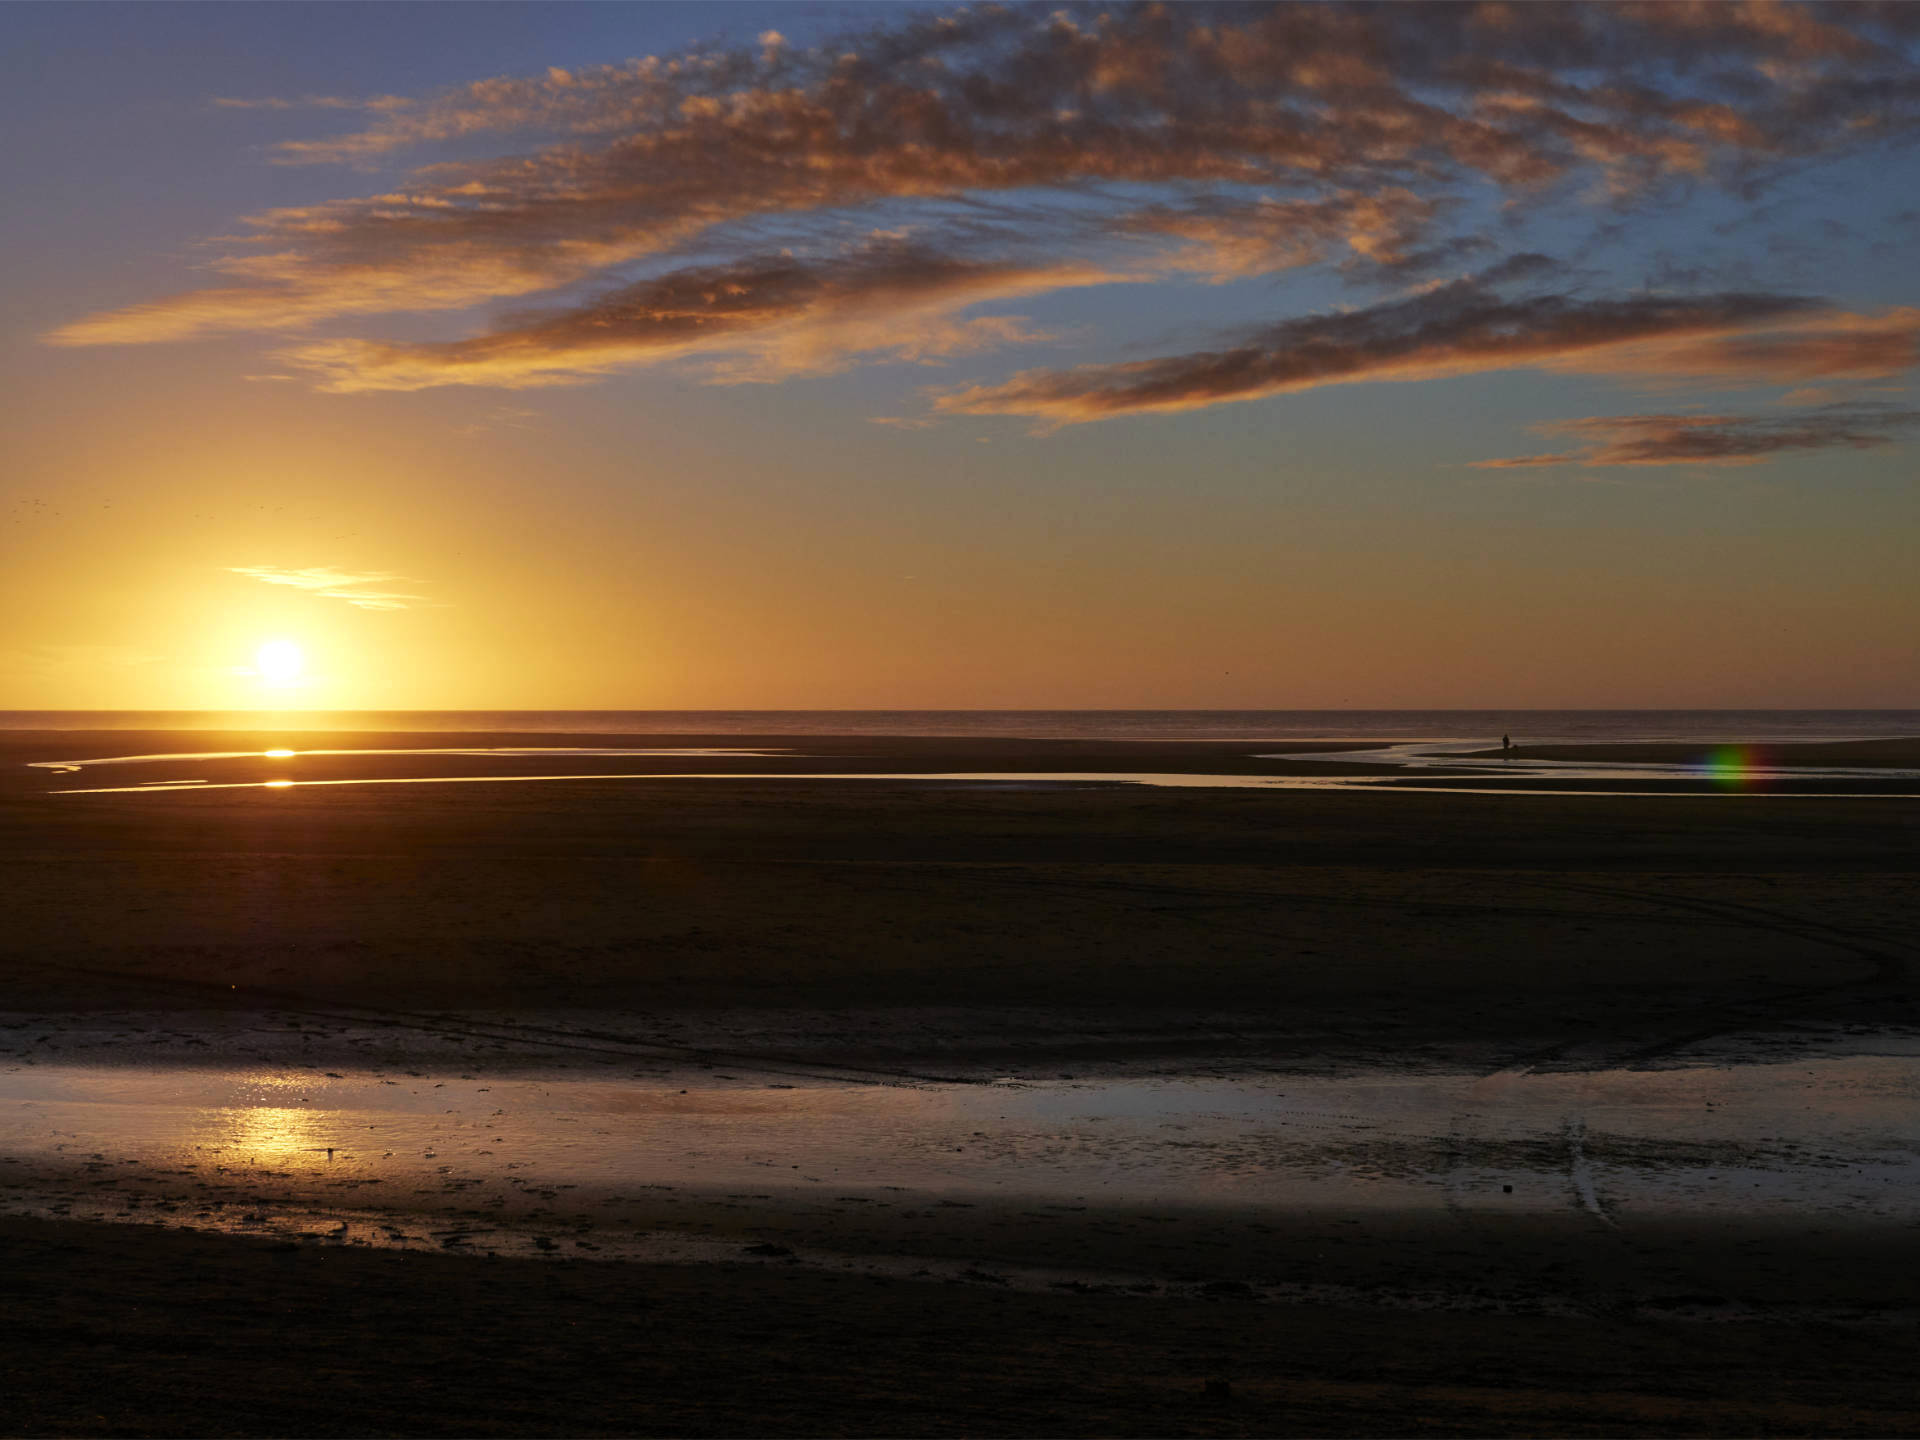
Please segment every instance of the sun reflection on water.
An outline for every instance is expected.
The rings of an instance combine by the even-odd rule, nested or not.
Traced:
[[[284,1163],[331,1152],[338,1144],[330,1145],[339,1117],[321,1095],[315,1108],[308,1108],[309,1098],[317,1083],[314,1077],[270,1071],[252,1073],[240,1078],[233,1103],[222,1107],[210,1115],[209,1137],[218,1148],[231,1149],[252,1159]]]
[[[290,1108],[248,1107],[223,1112],[215,1127],[216,1134],[228,1145],[249,1156],[285,1161],[326,1151],[324,1136],[313,1112]]]

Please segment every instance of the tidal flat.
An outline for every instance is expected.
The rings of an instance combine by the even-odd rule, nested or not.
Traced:
[[[16,1288],[5,1355],[21,1433],[1378,1433],[1902,1433],[1920,1426],[1910,1364],[1920,1212],[1910,1120],[1920,1071],[1918,800],[1896,793],[1836,794],[1457,794],[1437,790],[782,780],[785,771],[1407,778],[1369,756],[1268,760],[1246,744],[696,736],[591,737],[599,749],[703,750],[733,778],[56,794],[77,779],[32,762],[152,754],[142,783],[456,776],[556,737],[405,737],[19,734],[0,740],[7,924],[0,938],[0,1241]],[[604,758],[514,755],[521,775]]]

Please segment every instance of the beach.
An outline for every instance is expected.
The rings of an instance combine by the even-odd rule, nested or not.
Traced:
[[[1280,761],[1245,743],[795,735],[133,733],[0,735],[7,911],[0,1077],[13,1086],[0,1229],[18,1296],[6,1358],[32,1402],[12,1433],[1541,1433],[1902,1433],[1920,1421],[1907,1355],[1919,1314],[1906,1283],[1920,1231],[1899,1123],[1918,1037],[1915,742],[1769,747],[1778,765],[1882,772],[1808,778],[1832,794],[1635,776],[1462,794],[1499,778],[1383,763],[1378,740],[1288,744]],[[1834,1123],[1795,1128],[1792,1074],[1816,1075]],[[1536,758],[1689,766],[1700,746]],[[548,1138],[577,1123],[603,1136],[571,1150]],[[135,756],[176,758],[60,770],[29,766]],[[253,1319],[236,1347],[222,1309]],[[1128,784],[1139,774],[1222,784]]]

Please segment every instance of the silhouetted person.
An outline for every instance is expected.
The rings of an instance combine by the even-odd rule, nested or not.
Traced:
[[[1510,735],[1503,734],[1502,741],[1502,750],[1504,758],[1511,759],[1512,755],[1513,747]]]

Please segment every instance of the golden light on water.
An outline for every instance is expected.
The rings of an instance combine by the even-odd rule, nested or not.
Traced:
[[[286,748],[274,748],[262,752],[266,758],[288,758],[297,754],[294,750]]]
[[[237,1103],[221,1108],[218,1126],[221,1142],[257,1160],[279,1164],[323,1155],[337,1125],[313,1076],[265,1070],[243,1077]]]
[[[257,1157],[283,1161],[324,1149],[320,1120],[312,1112],[291,1108],[256,1106],[227,1112],[225,1130],[226,1143]]]

